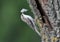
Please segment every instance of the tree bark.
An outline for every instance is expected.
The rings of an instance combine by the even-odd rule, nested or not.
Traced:
[[[38,23],[38,24],[40,28],[38,28],[42,31],[40,31],[42,42],[60,42],[60,0],[30,0],[26,1],[28,2],[31,9],[34,15],[35,19],[36,22],[34,23]],[[41,28],[40,23],[42,26]],[[39,23],[38,21],[36,20],[39,20]],[[40,19],[41,18],[43,19]],[[41,23],[40,22],[41,21]]]

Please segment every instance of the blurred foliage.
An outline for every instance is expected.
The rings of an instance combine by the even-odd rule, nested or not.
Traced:
[[[28,12],[25,14],[28,14],[32,16],[33,16],[33,15],[29,7],[29,5],[28,5],[26,0],[0,0],[0,42],[40,42],[40,38],[28,25],[22,21],[21,22],[20,15],[21,14],[20,11],[23,7],[24,8],[28,9]]]

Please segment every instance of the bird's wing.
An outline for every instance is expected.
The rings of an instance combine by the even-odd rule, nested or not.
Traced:
[[[28,18],[29,23],[27,23],[31,26],[29,27],[32,27],[33,31],[35,26],[35,25],[33,21],[34,20],[32,20]]]
[[[28,19],[30,22],[30,24],[33,30],[40,36],[41,36],[40,32],[39,31],[34,22],[35,21],[31,21],[28,17]]]

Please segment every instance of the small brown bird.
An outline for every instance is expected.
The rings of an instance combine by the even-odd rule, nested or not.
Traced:
[[[21,20],[28,24],[39,36],[41,36],[40,31],[39,33],[38,29],[35,24],[34,20],[31,16],[23,14],[25,13],[23,12],[27,12],[25,10],[27,9],[22,9],[21,12],[22,13],[21,16]]]

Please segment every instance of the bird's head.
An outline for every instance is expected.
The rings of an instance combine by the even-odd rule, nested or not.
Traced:
[[[21,14],[21,19],[22,21],[27,22],[27,18],[26,18],[25,14]]]
[[[27,9],[23,8],[23,10],[22,8],[20,12],[23,13],[29,11]]]

